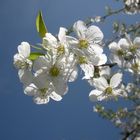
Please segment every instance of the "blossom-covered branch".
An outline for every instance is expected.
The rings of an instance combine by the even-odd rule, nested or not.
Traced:
[[[124,12],[133,15],[140,12],[140,0],[124,0],[124,8],[114,11],[109,11],[108,14],[102,17],[98,16],[94,18],[91,18],[86,21],[79,20],[75,22],[71,28],[67,29],[64,27],[60,27],[57,37],[55,36],[47,30],[46,26],[43,19],[42,13],[40,11],[36,19],[36,24],[37,30],[43,41],[37,46],[24,41],[18,47],[18,52],[14,56],[14,64],[18,71],[18,75],[20,80],[23,85],[24,93],[29,96],[32,96],[35,103],[38,104],[48,104],[51,99],[55,101],[60,101],[63,99],[64,95],[68,93],[69,83],[74,82],[78,77],[78,71],[82,71],[83,75],[82,79],[86,80],[92,88],[89,94],[89,99],[94,102],[99,102],[94,108],[94,111],[99,113],[103,117],[113,122],[116,126],[121,128],[124,136],[123,140],[139,140],[140,136],[140,72],[140,36],[136,36],[137,31],[140,29],[140,23],[134,24],[120,31],[117,29],[117,33],[114,38],[110,39],[106,42],[103,42],[104,34],[99,27],[92,24],[102,22],[109,17]],[[112,100],[119,101],[120,98],[134,103],[133,108],[129,110],[127,106],[115,111],[112,109],[106,109],[105,106],[101,106],[102,101],[106,101],[108,102]],[[30,51],[33,46],[34,52]],[[108,49],[107,53],[103,50]],[[70,34],[72,31],[74,34]]]

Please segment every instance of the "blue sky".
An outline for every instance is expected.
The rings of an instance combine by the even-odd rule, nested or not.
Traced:
[[[117,140],[120,138],[119,131],[108,121],[101,119],[97,114],[92,112],[92,110],[94,103],[90,102],[88,98],[88,95],[91,89],[88,84],[84,81],[79,79],[78,78],[76,82],[69,85],[69,91],[68,93],[61,102],[54,102],[52,101],[47,105],[42,106],[34,104],[31,97],[24,95],[22,85],[19,81],[17,74],[17,70],[13,67],[13,56],[17,51],[17,46],[23,41],[27,41],[31,44],[35,44],[41,41],[36,31],[35,24],[35,19],[38,11],[42,10],[49,31],[55,34],[58,32],[60,26],[67,27],[71,25],[76,21],[80,19],[85,19],[90,16],[103,15],[105,14],[104,7],[106,5],[111,5],[115,8],[121,7],[121,4],[117,3],[112,0],[61,0],[23,0],[25,1],[17,0],[0,0],[0,41],[1,45],[0,56],[0,62],[1,66],[0,73],[0,140],[104,140]],[[108,39],[112,34],[110,24],[114,18],[110,18],[105,24],[101,24],[100,26],[104,33]],[[118,20],[124,20],[129,23],[131,23],[130,16],[125,17],[123,16],[117,16]],[[133,21],[138,20],[139,16],[134,16]]]

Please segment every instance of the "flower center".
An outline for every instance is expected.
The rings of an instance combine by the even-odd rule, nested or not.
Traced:
[[[111,88],[113,87],[108,87],[105,89],[105,93],[109,95],[112,94],[113,89]]]
[[[137,48],[134,44],[133,46],[130,46],[129,50],[131,51],[129,52],[135,53],[137,49]]]
[[[137,72],[139,68],[139,64],[137,63],[133,64],[132,65],[132,70],[136,72]]]
[[[54,65],[50,70],[50,75],[54,77],[57,77],[58,76],[60,72],[58,68]]]
[[[64,54],[65,52],[65,50],[64,45],[60,45],[57,49],[57,53],[60,54]]]
[[[80,49],[87,49],[89,44],[87,40],[81,39],[80,41],[79,39],[79,44],[78,44]]]
[[[123,50],[121,49],[120,48],[117,52],[118,57],[119,56],[123,56],[124,54]]]
[[[85,56],[80,56],[79,59],[79,64],[83,64],[87,63],[87,60]]]
[[[47,88],[43,88],[38,90],[41,91],[39,93],[42,98],[45,97],[46,93],[48,89]]]
[[[15,62],[15,66],[19,69],[25,69],[29,67],[29,64],[25,61],[21,61],[19,60]]]

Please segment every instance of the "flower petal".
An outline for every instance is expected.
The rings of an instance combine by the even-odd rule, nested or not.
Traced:
[[[111,72],[111,68],[108,66],[103,66],[105,67],[101,67],[100,70],[100,75],[105,77],[108,78],[110,76]]]
[[[122,74],[121,73],[118,73],[114,74],[110,80],[110,86],[114,88],[115,88],[121,83],[122,79]]]
[[[119,64],[117,65],[121,67],[123,65],[123,61],[124,61],[122,58],[117,56],[118,55],[111,54],[110,57],[110,61],[114,63],[115,63]]]
[[[73,29],[74,31],[77,35],[79,39],[84,39],[85,37],[85,33],[87,29],[87,28],[84,22],[80,20],[76,22],[75,22],[73,26]]]
[[[33,80],[33,76],[31,72],[32,71],[30,71],[26,69],[25,70],[21,69],[18,71],[18,75],[20,80],[23,84],[27,86],[27,85],[31,84],[31,83]]]
[[[99,27],[93,25],[91,26],[87,29],[86,35],[86,39],[87,37],[88,41],[92,41],[96,43],[97,43],[101,42],[103,38],[103,34]]]
[[[129,43],[125,38],[123,38],[119,40],[118,45],[118,47],[119,45],[121,49],[122,48],[124,50],[129,49],[130,44]]]
[[[28,85],[30,86],[24,86],[24,93],[29,96],[35,96],[37,91],[37,87],[33,84]]]
[[[98,54],[102,54],[103,53],[103,49],[101,48],[102,47],[97,44],[93,44],[88,47],[91,47],[94,52],[94,53],[98,55]]]
[[[70,50],[72,46],[73,47],[77,46],[77,45],[79,41],[75,38],[70,36],[66,36],[66,40],[70,46],[69,45]]]
[[[88,56],[91,58],[89,58],[93,65],[98,66],[106,63],[107,62],[107,58],[105,54],[99,54],[101,55],[97,54],[99,55]]]
[[[116,53],[118,50],[119,49],[121,48],[116,44],[118,43],[115,42],[113,42],[109,44],[109,48],[111,52]]]
[[[135,44],[137,48],[140,48],[140,37],[136,37],[133,42],[134,44],[134,46]]]
[[[40,69],[44,68],[48,68],[49,64],[49,62],[46,57],[42,56],[39,57],[34,61],[33,68],[34,71],[38,71]]]
[[[78,75],[78,68],[76,67],[74,67],[72,72],[70,76],[69,75],[69,80],[67,81],[72,82],[73,82],[77,79]]]
[[[101,101],[100,98],[100,94],[101,96],[103,92],[98,90],[92,90],[89,94],[89,99],[94,102],[95,101]]]
[[[68,88],[67,83],[61,78],[57,78],[59,79],[55,79],[53,82],[53,83],[55,90],[56,93],[61,96],[66,94],[68,92]]]
[[[94,73],[94,66],[90,64],[81,64],[80,66],[81,68],[84,72],[84,77],[81,79],[91,79],[89,78],[93,77]]]
[[[46,88],[48,88],[50,83],[49,82],[47,78],[48,78],[46,75],[46,73],[42,73],[40,74],[39,74],[34,78],[33,83],[40,89],[48,87]]]
[[[66,35],[67,29],[62,27],[60,27],[58,37],[59,41],[62,43],[66,42]]]
[[[51,98],[56,101],[61,101],[62,99],[62,97],[54,92],[53,91],[50,95]]]
[[[94,84],[95,88],[96,88],[101,91],[103,91],[108,87],[108,83],[106,79],[103,77],[99,77],[101,78],[95,78],[94,80]]]
[[[28,58],[30,54],[30,46],[28,42],[22,42],[21,45],[18,46],[18,50],[19,54],[21,54],[24,58]]]
[[[102,65],[106,63],[107,61],[107,56],[105,54],[101,54],[97,56],[99,57],[98,65]]]
[[[49,100],[49,96],[44,97],[46,98],[42,98],[39,96],[35,96],[33,99],[36,104],[47,104],[48,103],[50,99]]]
[[[50,33],[46,33],[45,37],[43,39],[45,43],[45,44],[46,47],[50,47],[51,50],[51,47],[56,47],[57,45],[57,39]]]

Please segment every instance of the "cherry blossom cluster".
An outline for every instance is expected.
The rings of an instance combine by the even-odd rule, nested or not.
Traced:
[[[140,26],[139,24],[132,26],[130,28],[123,24],[124,29],[119,33],[118,31],[118,36],[107,43],[103,41],[104,36],[103,33],[99,27],[91,24],[95,23],[104,22],[105,19],[110,16],[124,11],[128,14],[135,14],[140,12],[140,0],[123,0],[125,7],[117,11],[111,11],[109,14],[102,17],[98,16],[89,20],[89,22],[84,22],[79,20],[74,23],[71,29],[67,29],[61,26],[57,35],[53,35],[47,31],[41,12],[37,15],[36,24],[37,30],[42,38],[42,42],[40,44],[33,46],[27,42],[23,42],[17,47],[18,51],[14,56],[14,65],[18,70],[18,75],[20,80],[23,85],[23,89],[25,94],[33,97],[33,101],[37,104],[47,104],[51,99],[55,101],[61,101],[64,95],[68,93],[68,87],[69,83],[74,82],[82,70],[82,79],[86,80],[93,89],[89,92],[89,99],[94,102],[107,101],[113,100],[117,101],[120,98],[126,99],[131,101],[135,104],[130,110],[126,107],[114,112],[110,109],[106,110],[105,106],[95,105],[93,110],[105,118],[111,120],[114,124],[122,129],[125,136],[123,140],[140,140],[140,69],[140,36],[135,34],[140,32],[139,30]],[[122,26],[116,24],[116,31]],[[105,49],[107,53],[104,52]],[[132,31],[134,34],[131,34]]]
[[[68,92],[68,83],[76,80],[78,73],[79,68],[82,70],[84,75],[82,79],[86,79],[93,88],[89,95],[90,100],[95,101],[101,101],[119,97],[127,97],[127,92],[123,83],[122,85],[123,75],[120,69],[112,73],[110,66],[106,64],[107,60],[107,56],[103,52],[103,44],[102,42],[103,38],[103,34],[99,27],[92,25],[88,27],[86,25],[84,22],[79,20],[80,21],[75,22],[73,26],[74,36],[66,35],[68,29],[61,27],[59,31],[58,36],[54,36],[50,33],[46,33],[41,45],[42,52],[37,55],[34,60],[31,57],[32,53],[31,52],[30,44],[26,42],[22,42],[18,47],[18,53],[14,55],[14,64],[17,68],[20,81],[23,83],[24,91],[25,95],[33,96],[34,102],[37,104],[45,104],[49,102],[50,98],[56,101],[60,101],[64,95]],[[136,37],[133,42],[132,42],[128,36],[125,38],[120,39],[118,43],[114,42],[108,45],[111,53],[109,58],[109,62],[116,64],[121,68],[128,70],[131,73],[140,74],[140,37]]]
[[[23,84],[24,89],[24,93],[30,96],[33,96],[34,102],[38,104],[44,104],[48,103],[50,98],[56,101],[60,101],[64,95],[68,92],[68,82],[73,82],[77,78],[79,66],[84,73],[83,79],[89,79],[94,76],[94,70],[95,70],[94,66],[105,64],[107,60],[106,54],[103,54],[103,49],[101,43],[102,43],[103,35],[102,31],[98,27],[94,25],[87,27],[83,21],[78,21],[73,25],[73,29],[75,33],[74,37],[66,35],[67,29],[61,27],[57,37],[52,35],[51,33],[46,33],[41,45],[42,52],[33,60],[31,58],[32,54],[31,51],[30,44],[26,42],[22,42],[18,47],[18,53],[14,55],[14,64],[18,70],[19,79]]]
[[[135,14],[140,12],[140,0],[124,0],[125,5],[125,9],[126,13],[131,14]]]
[[[135,41],[131,41],[130,37],[126,35],[126,38],[124,38],[120,39],[118,43],[114,42],[112,42],[109,46],[110,52],[111,50],[111,55],[110,57],[112,62],[113,62],[117,63],[119,67],[124,69],[130,72],[131,73],[136,74],[140,74],[140,37],[137,37],[133,40]]]

